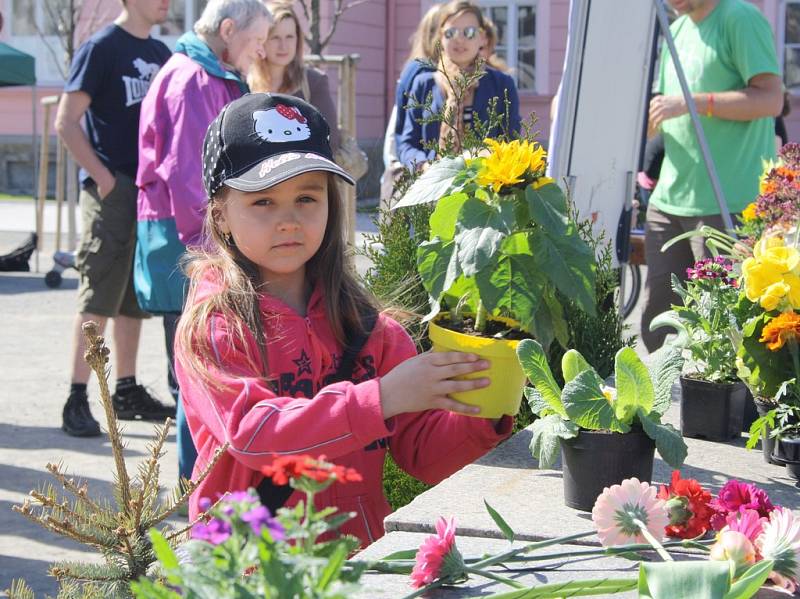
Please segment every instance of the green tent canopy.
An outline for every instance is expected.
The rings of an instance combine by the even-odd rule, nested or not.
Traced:
[[[0,42],[0,86],[30,86],[35,85],[36,81],[35,70],[35,57],[15,49],[8,45]]]

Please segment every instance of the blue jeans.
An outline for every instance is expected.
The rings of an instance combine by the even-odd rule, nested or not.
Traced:
[[[197,457],[197,453],[191,435],[180,398],[180,389],[175,375],[174,364],[174,346],[175,334],[180,314],[169,313],[163,315],[163,323],[168,362],[168,383],[169,389],[176,403],[176,438],[178,454],[179,474],[182,478],[191,479],[194,466]]]

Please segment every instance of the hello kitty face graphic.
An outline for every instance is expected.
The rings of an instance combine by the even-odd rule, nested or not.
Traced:
[[[273,108],[253,112],[256,134],[267,142],[292,142],[305,140],[310,138],[311,132],[306,119],[297,108],[280,104]]]

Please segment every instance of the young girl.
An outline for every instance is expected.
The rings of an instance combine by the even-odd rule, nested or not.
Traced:
[[[439,41],[442,49],[439,71],[420,73],[415,77],[409,96],[422,105],[430,95],[431,103],[428,110],[421,106],[406,110],[402,131],[397,137],[397,149],[400,160],[407,168],[422,168],[435,157],[436,152],[425,148],[428,141],[443,146],[451,142],[457,150],[466,130],[476,122],[488,123],[493,102],[495,111],[501,118],[501,125],[489,131],[490,138],[504,134],[512,136],[520,130],[519,102],[516,87],[511,77],[494,66],[500,66],[493,55],[492,27],[476,4],[462,0],[453,0],[440,9]],[[465,91],[460,106],[452,83],[470,74],[479,74],[479,79]],[[440,121],[423,122],[440,113],[453,114],[453,122],[440,125]],[[478,72],[478,59],[489,57]],[[506,112],[506,97],[510,103]]]
[[[386,450],[405,471],[429,483],[436,483],[488,451],[511,432],[512,417],[491,420],[474,417],[477,409],[451,399],[449,393],[485,387],[488,379],[452,380],[457,376],[487,369],[488,363],[469,353],[428,353],[417,356],[413,342],[399,324],[380,313],[348,269],[342,221],[342,207],[334,177],[354,181],[332,161],[328,124],[311,105],[294,97],[277,94],[251,94],[230,103],[210,126],[204,145],[204,184],[210,198],[206,213],[207,242],[188,267],[192,285],[176,343],[179,380],[189,424],[198,452],[195,474],[201,471],[224,442],[230,446],[190,500],[190,517],[197,516],[199,499],[255,486],[268,506],[280,506],[282,489],[265,482],[260,470],[277,456],[308,453],[360,471],[364,482],[334,485],[316,498],[319,507],[332,506],[358,514],[341,528],[368,544],[383,535],[382,520],[391,511],[381,489]],[[298,501],[292,494],[285,505]]]

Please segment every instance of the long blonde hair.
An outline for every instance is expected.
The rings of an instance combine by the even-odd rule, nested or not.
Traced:
[[[285,67],[283,79],[276,88],[275,83],[271,82],[267,59],[256,60],[251,68],[248,78],[248,84],[252,92],[267,92],[292,94],[301,88],[305,69],[304,60],[304,41],[302,28],[298,17],[292,7],[290,2],[276,0],[267,4],[268,9],[272,17],[273,27],[283,21],[289,19],[294,23],[297,39],[294,59]],[[268,39],[265,44],[269,43]]]
[[[213,317],[221,317],[227,326],[231,343],[246,350],[247,367],[269,382],[270,374],[266,348],[268,342],[262,320],[270,316],[262,313],[259,301],[263,286],[258,267],[241,253],[235,245],[227,240],[218,223],[220,211],[227,198],[227,187],[223,187],[209,202],[203,225],[205,243],[202,248],[191,248],[184,268],[190,281],[186,308],[179,322],[176,337],[177,355],[182,367],[197,374],[205,383],[219,388],[219,382],[207,368],[217,361],[210,338]],[[321,246],[306,265],[306,276],[311,285],[320,284],[323,291],[327,319],[336,338],[344,347],[349,337],[366,333],[363,316],[378,309],[376,301],[358,282],[346,253],[343,211],[344,207],[335,177],[332,173],[328,177],[328,218]],[[219,285],[219,291],[198,300],[198,290],[206,278],[211,278]],[[255,339],[258,350],[257,356],[249,353],[248,335]]]
[[[439,45],[437,44],[439,32],[441,3],[436,3],[430,7],[420,21],[415,31],[409,39],[410,48],[410,53],[407,60],[413,60],[418,59],[434,61],[438,59]]]

